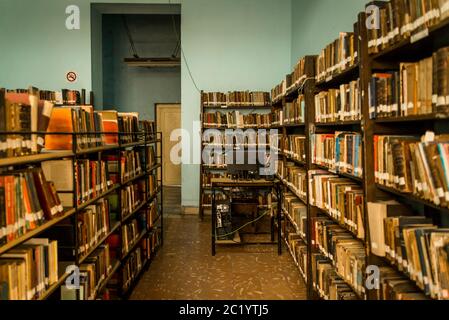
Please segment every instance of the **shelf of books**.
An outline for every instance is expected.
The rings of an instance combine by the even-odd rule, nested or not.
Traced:
[[[161,134],[156,132],[154,122],[139,120],[138,113],[122,113],[115,111],[95,111],[92,105],[80,105],[82,93],[64,91],[62,103],[57,103],[54,93],[31,88],[27,90],[10,90],[0,89],[0,116],[11,121],[0,121],[0,284],[1,300],[84,300],[126,298],[139,273],[145,270],[162,241],[162,229]],[[130,249],[124,256],[124,248]],[[142,236],[133,237],[137,233]]]
[[[364,88],[369,94],[367,98],[366,125],[368,129],[366,153],[372,155],[366,163],[372,169],[367,175],[367,216],[369,228],[368,247],[369,256],[368,263],[380,265],[381,287],[389,290],[372,290],[371,299],[390,299],[413,300],[436,299],[449,300],[449,280],[444,276],[449,270],[447,251],[449,244],[448,193],[448,143],[449,89],[448,82],[449,41],[447,36],[449,31],[449,1],[423,1],[423,7],[418,9],[415,1],[406,2],[392,1],[381,5],[380,13],[386,17],[391,14],[397,18],[375,31],[369,30],[367,34],[366,74]],[[403,11],[398,5],[406,5]]]
[[[400,300],[449,299],[448,263],[447,254],[449,246],[449,178],[448,174],[449,114],[448,60],[449,52],[449,1],[429,1],[421,8],[416,1],[392,0],[372,3],[380,7],[380,28],[366,29],[367,14],[359,13],[353,32],[340,33],[339,38],[323,50],[318,57],[302,58],[290,75],[272,90],[273,126],[279,129],[278,176],[284,185],[282,235],[307,286],[310,299],[342,300],[364,299],[385,300]],[[365,285],[374,269],[380,274],[379,284],[372,286]],[[309,64],[313,66],[312,76],[303,71]]]
[[[201,92],[201,116],[202,126],[201,133],[202,139],[201,156],[202,162],[200,176],[200,218],[204,217],[205,211],[209,212],[212,206],[211,179],[227,176],[227,157],[236,154],[241,150],[257,150],[261,147],[265,149],[270,146],[270,132],[272,121],[270,92],[235,91],[226,93],[218,92]]]

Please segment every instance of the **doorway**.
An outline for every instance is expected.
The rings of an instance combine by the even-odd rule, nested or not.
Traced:
[[[178,141],[170,141],[171,133],[175,130],[181,128],[181,104],[156,104],[156,115],[157,131],[162,133],[163,140],[162,159],[163,173],[162,180],[164,186],[175,187],[181,187],[181,164],[174,164],[170,157],[171,151],[176,145]]]

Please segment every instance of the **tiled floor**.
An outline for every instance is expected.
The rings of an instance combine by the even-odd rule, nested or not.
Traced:
[[[211,257],[210,238],[210,223],[207,219],[202,223],[197,217],[169,214],[165,221],[165,233],[164,246],[152,263],[147,273],[143,275],[131,298],[135,300],[165,300],[169,299],[180,300],[231,300],[235,299],[258,300],[297,300],[306,299],[305,286],[288,252],[284,250],[283,256],[277,256],[276,246],[218,247],[216,257]]]
[[[132,295],[132,299],[140,300],[175,299],[219,299],[247,299],[251,300],[260,299],[306,299],[305,287],[287,251],[279,258],[274,247],[257,247],[251,246],[238,248],[220,247],[216,256],[212,257],[210,253],[210,226],[208,222],[201,222],[195,217],[180,217],[170,216],[166,221],[166,229],[164,246],[152,263],[148,271],[143,277]]]

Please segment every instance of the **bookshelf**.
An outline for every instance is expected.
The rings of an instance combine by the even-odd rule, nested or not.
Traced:
[[[201,104],[200,108],[201,112],[200,116],[201,124],[201,137],[205,137],[204,133],[208,130],[218,130],[223,136],[227,129],[243,130],[250,129],[256,131],[260,129],[264,129],[268,131],[270,128],[270,120],[271,100],[266,98],[266,94],[262,92],[250,93],[248,91],[244,92],[213,93],[208,93],[201,90]],[[203,152],[207,147],[230,148],[231,146],[226,144],[224,137],[221,142],[213,143],[202,141],[201,147],[200,184],[199,212],[201,219],[204,219],[205,211],[209,211],[212,207],[211,203],[205,203],[203,200],[203,195],[207,195],[212,196],[212,191],[210,183],[203,183],[207,174],[226,175],[227,166],[224,160],[222,164],[210,164],[204,161],[203,156]],[[244,116],[252,116],[249,123],[245,118],[240,124],[236,123],[228,123],[229,118],[226,116],[235,112],[239,112]],[[242,97],[238,94],[243,95],[259,95],[257,103],[251,102],[231,102],[235,100],[240,101]],[[207,119],[207,113],[211,112],[220,113],[223,120],[226,120],[226,124],[211,123],[211,121],[217,121],[216,116],[212,119]],[[207,101],[208,97],[213,95],[222,102],[217,102]],[[237,142],[233,141],[232,147],[236,148]],[[247,144],[238,147],[248,148]],[[265,100],[261,102],[262,96]],[[248,96],[243,98],[248,100]],[[239,121],[234,118],[233,121]]]
[[[64,271],[68,265],[79,267],[88,260],[93,253],[99,248],[110,241],[113,234],[123,238],[122,230],[127,222],[154,205],[157,214],[149,227],[146,226],[126,254],[118,255],[113,259],[106,275],[102,277],[96,287],[93,295],[87,299],[92,300],[98,299],[105,288],[116,289],[118,299],[127,299],[139,278],[147,269],[158,249],[163,244],[163,208],[162,199],[163,195],[162,176],[162,133],[149,134],[139,130],[139,132],[115,133],[118,137],[131,135],[139,141],[124,144],[120,137],[117,145],[92,148],[79,150],[77,146],[81,133],[58,133],[62,135],[72,135],[74,143],[71,151],[49,151],[43,150],[40,154],[20,157],[0,159],[0,169],[3,174],[16,170],[25,169],[31,165],[38,166],[45,161],[54,160],[72,160],[72,170],[73,190],[77,190],[75,185],[78,178],[75,169],[78,162],[86,159],[97,160],[105,159],[109,156],[116,156],[120,158],[121,152],[144,149],[151,146],[155,152],[153,162],[149,163],[148,153],[143,151],[144,157],[141,173],[125,181],[121,180],[111,183],[106,190],[92,198],[79,202],[77,193],[72,191],[74,207],[65,207],[62,213],[19,237],[0,246],[0,256],[33,238],[41,237],[59,241],[54,232],[60,225],[67,224],[71,225],[76,245],[69,250],[62,245],[58,247],[58,251],[62,250],[71,251],[71,257],[59,255],[59,275],[58,280],[46,289],[44,293],[39,296],[39,300],[57,300],[62,299],[62,289],[70,275]],[[117,194],[118,204],[118,221],[111,219],[109,229],[81,254],[78,245],[77,221],[81,212],[114,194]],[[122,279],[122,270],[126,261],[147,239],[154,244],[150,252],[142,262],[142,267],[134,277],[126,290],[122,290],[124,279]],[[145,185],[143,201],[129,214],[125,218],[121,211],[122,206],[120,194],[125,187],[140,181]],[[79,290],[72,290],[71,299],[81,299]],[[154,189],[150,193],[149,178],[153,175],[155,184]],[[121,166],[118,166],[118,176],[122,177]],[[112,278],[117,278],[111,288],[110,282]],[[122,252],[121,243],[116,252]],[[110,135],[114,133],[99,133],[95,134]],[[6,131],[0,134],[11,134]]]
[[[307,182],[307,200],[299,193],[295,186],[278,172],[278,176],[284,185],[283,191],[284,195],[295,196],[307,206],[308,231],[304,238],[295,222],[283,207],[285,222],[302,241],[297,247],[299,252],[293,248],[284,233],[283,239],[288,248],[294,262],[297,267],[303,245],[307,245],[307,272],[298,267],[299,271],[307,286],[309,299],[327,299],[331,298],[311,279],[315,279],[312,268],[317,253],[323,255],[335,266],[334,256],[312,237],[313,223],[317,217],[326,217],[343,229],[351,233],[355,242],[359,242],[359,248],[364,248],[365,256],[361,275],[363,279],[361,285],[348,282],[346,277],[336,272],[355,293],[350,299],[375,300],[380,298],[378,290],[363,288],[367,275],[364,267],[372,265],[382,268],[391,268],[401,276],[401,281],[409,281],[411,286],[417,283],[413,292],[410,296],[414,299],[424,298],[424,290],[418,287],[418,276],[387,258],[378,256],[372,253],[368,208],[370,203],[377,203],[387,197],[395,200],[410,211],[413,216],[423,216],[431,219],[436,226],[443,228],[449,226],[448,208],[425,199],[411,192],[403,192],[391,186],[376,183],[375,170],[375,152],[374,143],[376,135],[406,135],[423,136],[428,130],[433,131],[436,135],[449,133],[448,125],[449,113],[434,111],[428,114],[401,116],[372,117],[369,94],[371,78],[374,73],[398,69],[401,62],[415,62],[431,56],[437,50],[449,45],[449,19],[446,18],[416,34],[397,42],[378,52],[370,53],[368,48],[369,32],[366,28],[366,13],[359,13],[354,29],[357,48],[357,62],[345,69],[318,80],[313,79],[316,74],[315,64],[318,58],[316,56],[306,57],[306,69],[310,72],[303,78],[301,83],[289,87],[289,76],[272,91],[272,111],[281,110],[299,95],[304,95],[306,112],[305,123],[296,125],[284,124],[272,126],[279,130],[284,139],[292,135],[306,135],[306,161],[301,161],[284,150],[285,146],[281,145],[278,154],[283,169],[287,162],[307,172],[308,181],[312,180],[310,175],[317,169],[339,177],[352,184],[359,186],[363,193],[363,222],[364,233],[355,234],[352,229],[354,222],[350,221],[347,225],[331,210],[312,204],[311,184]],[[361,157],[363,173],[356,175],[329,168],[329,166],[315,163],[312,147],[312,135],[317,134],[331,134],[338,131],[359,133],[361,140]],[[317,108],[315,96],[321,92],[332,89],[338,89],[341,85],[359,79],[360,120],[321,122],[315,120]]]

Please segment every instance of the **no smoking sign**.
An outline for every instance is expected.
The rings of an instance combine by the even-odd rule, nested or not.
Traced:
[[[75,83],[77,81],[78,77],[77,73],[73,71],[69,71],[71,72],[67,72],[66,76],[66,80],[70,83]]]

